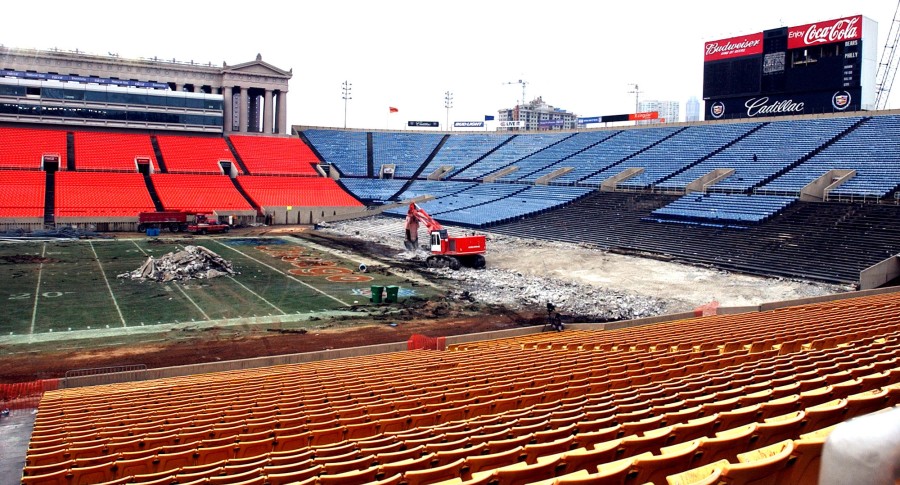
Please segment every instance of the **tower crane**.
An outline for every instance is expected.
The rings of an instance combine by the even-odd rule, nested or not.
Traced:
[[[897,58],[897,48],[900,43],[900,28],[898,28],[900,9],[900,2],[898,2],[892,22],[887,35],[887,39],[883,49],[881,59],[876,71],[876,92],[875,109],[884,109],[886,108],[892,85],[898,69]]]
[[[522,88],[522,101],[521,106],[525,106],[526,94],[526,87],[528,83],[529,82],[524,80],[520,79],[518,80],[504,83],[504,85],[508,85],[521,84]]]

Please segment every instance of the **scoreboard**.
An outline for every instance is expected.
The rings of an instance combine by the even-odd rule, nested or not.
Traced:
[[[865,17],[858,15],[849,17],[793,27],[785,27],[705,43],[704,60],[703,95],[706,102],[705,119],[741,118],[853,111],[871,108],[874,103],[874,77],[877,24]]]

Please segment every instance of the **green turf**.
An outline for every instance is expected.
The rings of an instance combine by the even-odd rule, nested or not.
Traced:
[[[372,286],[405,285],[399,278],[391,275],[367,274],[375,279],[370,282],[329,282],[324,276],[292,275],[287,272],[298,267],[260,249],[260,245],[286,251],[299,247],[297,242],[287,239],[193,238],[189,240],[161,239],[153,243],[150,239],[11,243],[0,244],[0,283],[3,289],[0,301],[0,335],[23,335],[74,330],[117,328],[261,316],[276,316],[346,309],[354,303],[368,304],[367,290]],[[232,262],[237,275],[206,280],[160,283],[117,278],[119,274],[137,269],[151,254],[156,257],[182,249],[184,244],[198,244],[207,247]],[[335,266],[355,270],[356,263],[307,248],[301,248],[303,256],[335,261]],[[421,288],[415,288],[417,294],[427,296]]]

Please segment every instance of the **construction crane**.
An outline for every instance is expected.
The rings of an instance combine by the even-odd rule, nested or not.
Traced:
[[[522,101],[521,106],[525,106],[526,94],[526,87],[528,83],[529,82],[524,80],[520,79],[519,80],[505,83],[503,84],[508,85],[521,84],[522,88]]]
[[[897,61],[897,48],[900,41],[900,28],[898,28],[900,9],[900,2],[898,2],[893,19],[886,38],[887,38],[876,73],[876,92],[875,109],[881,110],[886,108],[892,85],[896,76],[898,66]]]

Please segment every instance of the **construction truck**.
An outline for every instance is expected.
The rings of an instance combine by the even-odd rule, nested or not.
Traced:
[[[405,228],[406,235],[405,246],[408,250],[414,250],[418,248],[418,231],[420,223],[425,225],[430,235],[430,242],[429,247],[432,254],[426,258],[426,266],[434,268],[449,268],[456,270],[463,266],[479,269],[485,266],[486,239],[484,235],[477,235],[457,237],[450,237],[446,229],[415,203],[411,203],[407,212]]]
[[[138,231],[143,232],[147,229],[151,228],[162,229],[167,228],[172,232],[180,232],[184,231],[196,234],[219,233],[223,233],[228,232],[229,228],[228,224],[222,224],[209,220],[207,213],[197,213],[182,211],[156,211],[154,212],[143,212],[139,213]]]

